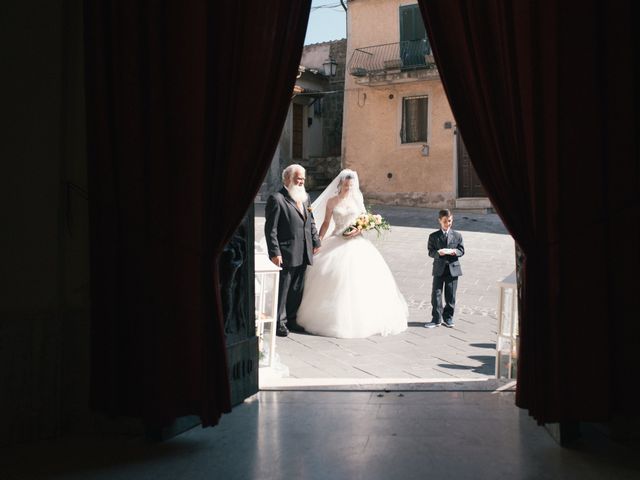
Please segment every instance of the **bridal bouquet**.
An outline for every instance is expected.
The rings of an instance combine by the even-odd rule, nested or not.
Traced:
[[[364,231],[375,230],[379,236],[383,230],[390,230],[390,225],[381,215],[369,212],[361,214],[357,217],[353,224],[348,227],[343,233],[343,235],[348,235],[352,233],[356,230]]]

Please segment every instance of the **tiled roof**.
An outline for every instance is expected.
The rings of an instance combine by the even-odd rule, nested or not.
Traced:
[[[346,42],[347,39],[345,38],[341,38],[343,39],[339,39],[322,42],[313,43],[304,45],[304,47],[315,46],[326,45],[339,42]]]

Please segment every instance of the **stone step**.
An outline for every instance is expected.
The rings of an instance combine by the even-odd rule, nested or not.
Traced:
[[[459,211],[463,211],[471,213],[496,213],[490,201],[487,197],[464,197],[462,198],[457,198],[455,201],[455,210]]]

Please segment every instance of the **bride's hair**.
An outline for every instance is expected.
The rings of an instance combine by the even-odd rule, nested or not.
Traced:
[[[337,189],[338,193],[342,192],[341,191],[342,185],[346,180],[354,180],[356,179],[355,172],[347,171],[344,175],[340,177]]]

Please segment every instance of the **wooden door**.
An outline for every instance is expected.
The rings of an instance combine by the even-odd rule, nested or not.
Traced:
[[[293,103],[293,108],[292,140],[292,159],[299,159],[303,158],[303,105]]]
[[[459,132],[458,131],[456,144],[457,148],[458,170],[458,198],[477,197],[486,197],[486,193],[474,168],[471,163],[469,155]]]

